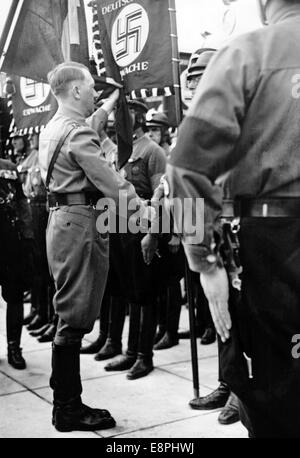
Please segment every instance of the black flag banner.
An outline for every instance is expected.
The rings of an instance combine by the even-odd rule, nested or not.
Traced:
[[[11,126],[10,130],[17,132],[21,135],[36,133],[39,133],[52,117],[57,109],[57,103],[55,98],[50,91],[50,86],[42,82],[37,82],[24,77],[14,76],[10,78],[12,86],[15,90],[10,95],[8,104],[11,106],[14,124]]]
[[[100,40],[107,74],[117,80],[122,79],[126,93],[130,93],[132,98],[139,97],[146,97],[158,95],[173,95],[173,76],[171,30],[169,0],[97,0]]]
[[[0,70],[8,74],[23,76],[38,81],[47,82],[47,74],[55,65],[68,60],[73,60],[89,66],[88,41],[84,6],[83,0],[19,0],[18,2],[14,1],[14,12],[9,15],[10,23],[6,24],[0,44]]]
[[[132,154],[132,143],[133,127],[123,86],[120,90],[120,94],[115,115],[115,125],[117,137],[118,151],[118,169],[122,168],[126,163]],[[109,44],[106,46],[106,61],[104,59],[103,49],[100,36],[98,11],[96,2],[91,2],[93,14],[93,45],[95,49],[95,59],[96,69],[100,79],[105,79],[108,83],[111,79],[112,81],[122,83],[118,67],[113,58]],[[106,62],[110,62],[109,63],[108,73],[106,68]],[[109,72],[110,76],[106,76]]]

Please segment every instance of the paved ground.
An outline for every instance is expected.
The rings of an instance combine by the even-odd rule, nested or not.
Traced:
[[[27,370],[17,371],[7,364],[6,355],[5,320],[5,306],[0,296],[0,438],[30,437],[34,438],[77,437],[95,438],[102,437],[133,438],[224,438],[248,437],[241,423],[222,427],[217,421],[219,411],[195,411],[189,408],[188,402],[193,396],[189,341],[181,341],[179,345],[169,350],[156,351],[154,359],[155,370],[145,378],[133,381],[127,380],[125,373],[106,373],[103,368],[106,362],[95,362],[92,355],[81,355],[81,368],[83,383],[83,400],[91,406],[108,408],[116,419],[117,427],[113,429],[94,433],[84,432],[58,433],[51,424],[51,403],[52,393],[48,386],[51,352],[49,343],[39,344],[24,328],[22,340],[23,352],[27,362]],[[207,347],[199,345],[198,349],[201,392],[202,397],[218,386],[217,377],[217,348],[214,344]],[[183,306],[180,327],[187,329],[187,310]],[[92,341],[97,334],[98,322],[96,323],[94,331],[85,337],[87,341]],[[126,348],[127,321],[124,336],[124,348]]]

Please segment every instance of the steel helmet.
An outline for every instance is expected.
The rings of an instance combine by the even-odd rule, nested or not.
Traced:
[[[203,51],[198,56],[195,60],[195,58],[191,59],[190,63],[187,70],[188,71],[187,76],[187,80],[189,80],[194,77],[199,76],[203,74],[209,62],[214,55],[216,51],[217,50],[213,49],[208,48],[208,49],[201,50]]]

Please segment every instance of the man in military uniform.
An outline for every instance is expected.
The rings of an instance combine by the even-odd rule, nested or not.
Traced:
[[[161,289],[162,291],[158,298],[157,311],[157,329],[154,340],[154,350],[161,350],[170,348],[178,344],[178,330],[182,299],[181,295],[180,280],[184,275],[184,255],[180,240],[176,235],[166,234],[160,238],[164,245],[164,263],[165,267],[162,282],[166,284]],[[168,129],[170,126],[167,115],[162,112],[156,112],[150,109],[146,116],[147,121],[146,125],[149,138],[163,148],[167,157],[169,156],[171,143]],[[152,197],[152,201],[163,204],[164,190],[164,178],[162,177],[159,184]]]
[[[166,156],[169,157],[170,153],[171,140],[169,132],[169,128],[170,126],[168,118],[166,114],[161,112],[154,112],[151,117],[151,118],[147,120],[146,124],[148,132],[149,138],[161,146],[165,151]],[[147,119],[148,117],[149,113],[148,111],[147,115]]]
[[[242,419],[252,437],[299,437],[300,411],[300,360],[295,358],[292,351],[294,336],[299,333],[300,325],[299,295],[300,273],[299,241],[300,219],[300,170],[299,166],[300,122],[300,109],[296,75],[300,74],[300,0],[268,0],[259,3],[269,26],[241,36],[220,50],[213,59],[202,79],[181,130],[168,170],[172,196],[205,198],[204,241],[198,245],[188,238],[185,248],[191,269],[200,273],[200,280],[208,300],[216,328],[223,342],[221,358],[225,358],[222,377],[239,397]],[[221,257],[217,249],[223,196],[234,216],[240,216],[240,256],[243,268],[241,298],[236,300],[230,289],[229,278],[223,264],[229,260]],[[223,175],[223,193],[215,183]]]
[[[20,346],[23,318],[23,292],[30,287],[29,269],[30,265],[26,264],[31,248],[33,235],[31,223],[31,214],[25,197],[22,190],[22,185],[15,164],[8,160],[0,159],[0,284],[2,288],[2,294],[3,298],[7,303],[6,327],[8,348],[8,361],[15,369],[25,369],[26,365]]]
[[[126,353],[117,357],[104,368],[108,371],[128,370],[127,379],[132,380],[146,376],[153,370],[153,343],[156,326],[156,304],[159,291],[164,281],[161,270],[161,261],[155,254],[158,248],[158,241],[157,234],[129,234],[118,234],[121,241],[121,252],[115,253],[115,271],[119,273],[120,281],[126,288],[123,295],[130,305],[130,318],[128,344]],[[121,171],[134,186],[137,193],[142,199],[150,200],[159,183],[162,176],[165,171],[166,161],[164,150],[146,135],[146,122],[145,115],[148,110],[144,100],[131,100],[128,102],[133,124],[133,152],[128,162]]]
[[[220,383],[217,389],[205,396],[193,399],[189,403],[192,408],[198,410],[210,410],[217,409],[221,407],[223,408],[217,420],[222,424],[231,424],[239,421],[238,401],[234,393],[230,393],[230,387],[223,381],[221,376],[222,372],[219,367],[219,379]],[[211,48],[198,49],[199,56],[190,62],[188,69],[187,77],[188,87],[194,97],[198,86],[202,78],[209,63],[217,51]],[[201,338],[201,344],[208,344],[214,342],[216,338],[216,334],[206,297],[195,273],[193,273],[193,281],[199,283],[194,285],[196,291],[198,314],[199,316],[201,311],[205,324],[205,331]],[[218,345],[222,345],[219,339]]]
[[[82,391],[79,362],[79,352],[83,335],[91,330],[98,315],[108,272],[108,235],[97,233],[96,220],[99,214],[95,207],[100,197],[104,195],[114,200],[118,208],[120,194],[127,203],[136,203],[136,208],[141,210],[143,218],[151,213],[138,197],[132,185],[119,176],[108,164],[103,157],[97,132],[86,123],[86,118],[94,112],[94,99],[97,95],[94,89],[94,81],[89,71],[84,65],[73,62],[62,63],[49,73],[49,83],[59,105],[57,112],[40,136],[39,158],[43,179],[49,191],[48,197],[50,210],[47,232],[47,251],[49,267],[55,283],[54,307],[59,317],[57,331],[54,339],[52,357],[52,372],[50,384],[54,392],[53,425],[60,431],[105,429],[115,426],[115,421],[107,410],[90,408],[82,403],[80,395]],[[106,110],[114,104],[119,94],[115,91],[99,113],[100,118],[107,118]]]
[[[213,48],[205,48],[201,49],[198,49],[191,59],[187,71],[187,86],[193,97],[204,73],[209,63],[217,50]],[[207,301],[203,293],[203,290],[199,284],[194,284],[197,307],[199,309],[197,315],[202,322],[200,315],[202,314],[204,326],[204,330],[201,339],[201,344],[206,345],[213,343],[216,339],[216,333],[208,307]],[[224,398],[225,387],[221,385],[221,396],[222,400],[226,399],[226,395]],[[222,407],[222,402],[215,404],[215,408]],[[191,279],[195,280],[194,274]],[[206,406],[208,408],[207,403]]]

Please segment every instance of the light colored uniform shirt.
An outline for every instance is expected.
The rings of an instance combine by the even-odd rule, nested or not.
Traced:
[[[75,121],[78,126],[71,133],[63,146],[55,164],[49,186],[50,192],[63,193],[74,193],[100,190],[104,196],[112,198],[118,204],[119,192],[128,200],[135,199],[138,207],[140,201],[136,194],[134,187],[111,168],[105,158],[100,145],[100,140],[98,135],[95,130],[88,126],[85,119],[76,112],[69,109],[59,108],[55,115],[40,135],[39,148],[39,161],[43,180],[46,181],[47,171],[51,158],[60,139]]]

